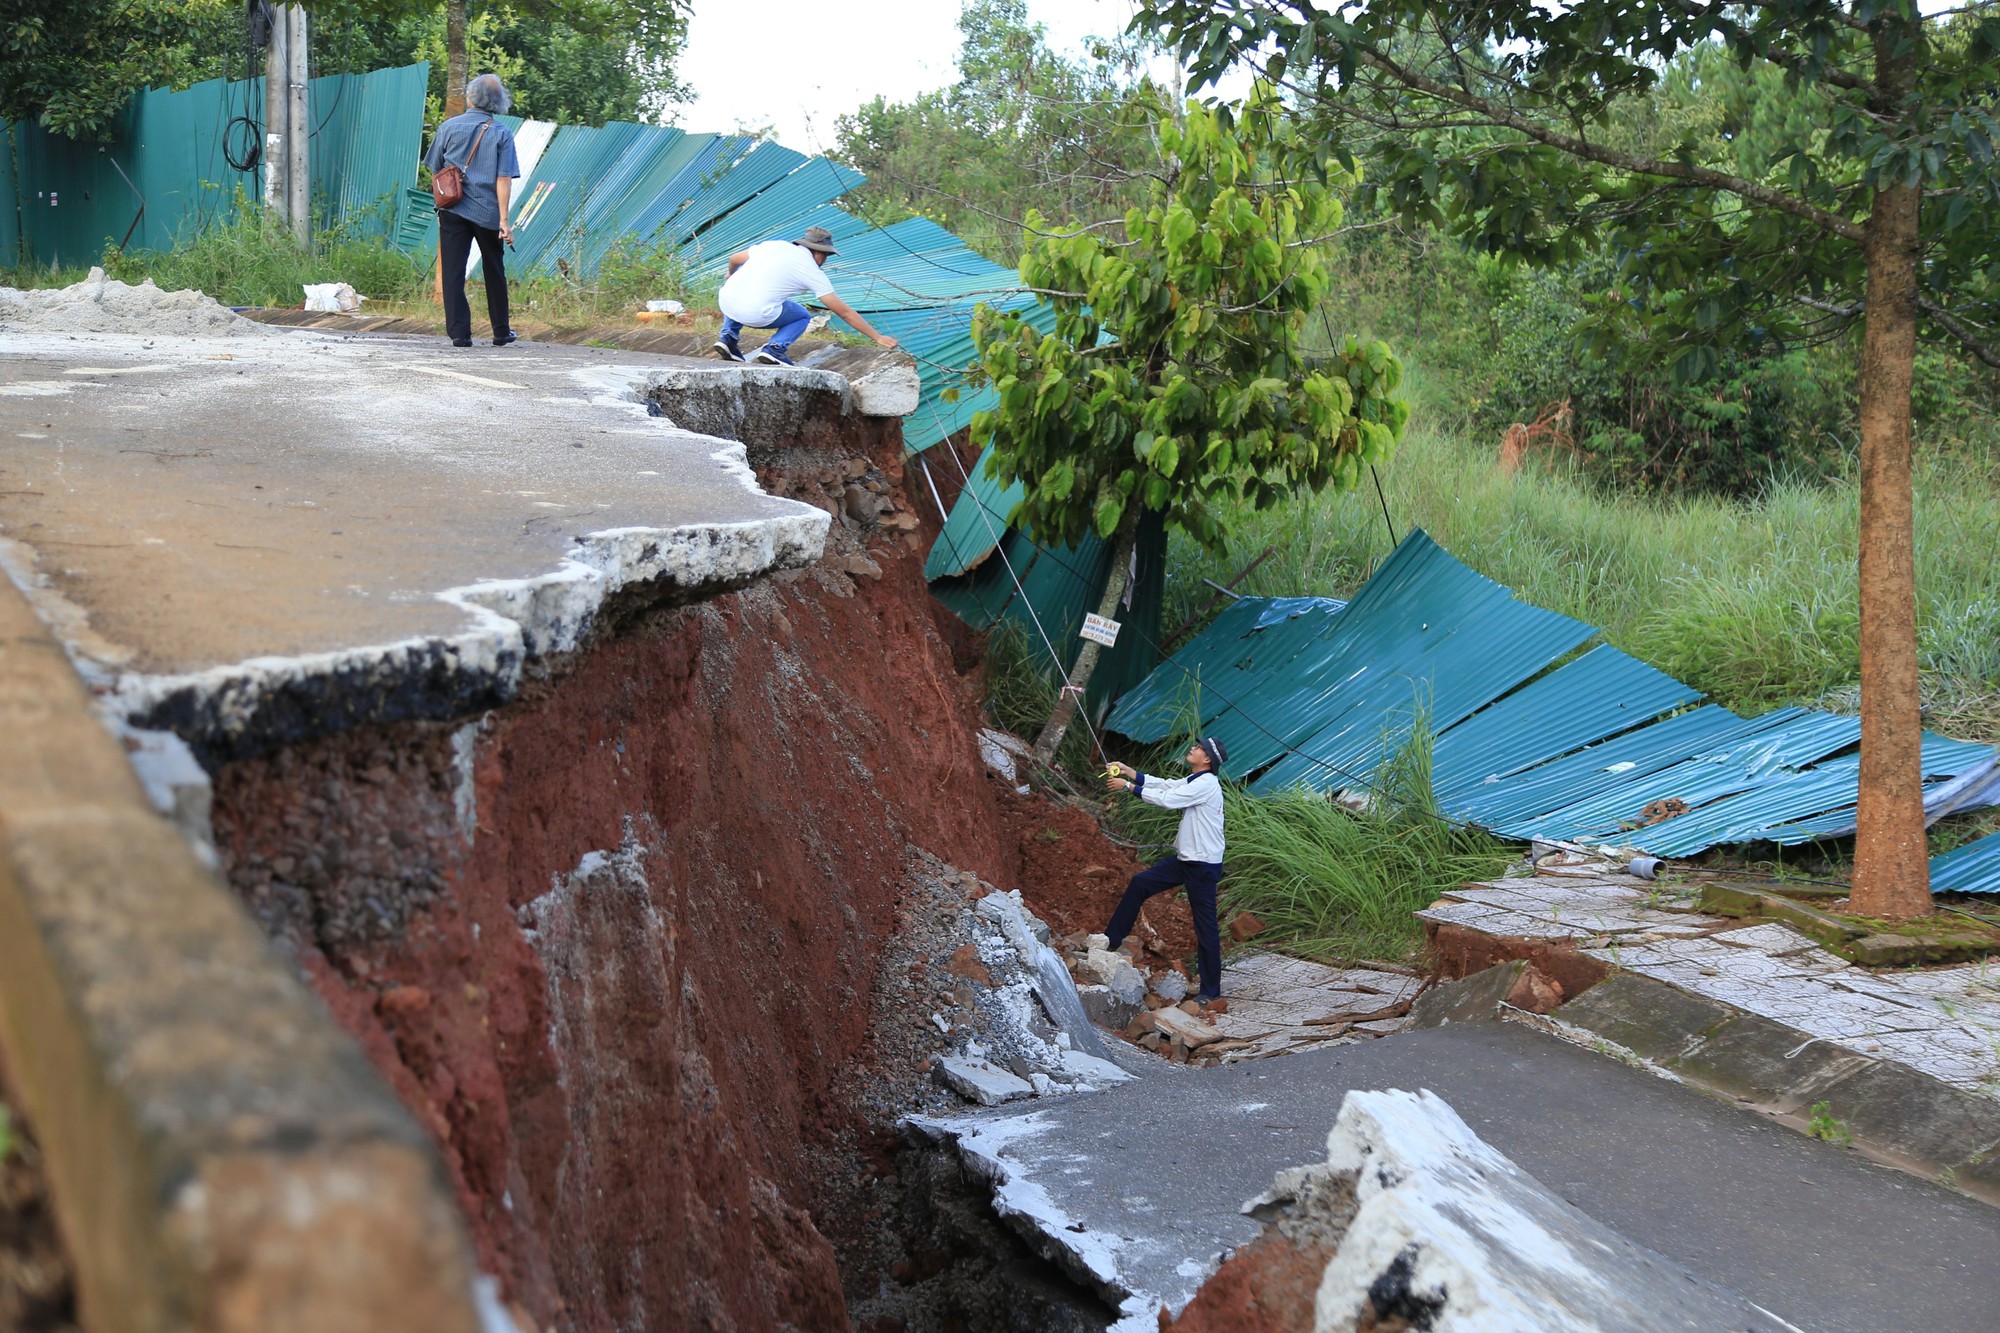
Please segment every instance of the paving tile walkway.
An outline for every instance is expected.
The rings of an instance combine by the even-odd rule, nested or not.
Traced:
[[[1342,968],[1256,951],[1228,965],[1224,972],[1224,993],[1229,999],[1229,1011],[1217,1018],[1217,1027],[1232,1046],[1222,1057],[1226,1063],[1309,1050],[1376,1037],[1403,1027],[1401,1018],[1378,1019],[1356,1026],[1355,1021],[1410,1000],[1422,984],[1419,978],[1376,969]]]
[[[1875,972],[1850,964],[1784,923],[1748,924],[1694,910],[1694,889],[1652,883],[1621,872],[1597,870],[1477,883],[1454,891],[1417,915],[1493,936],[1575,941],[1583,954],[1796,1029],[1812,1038],[1881,1060],[1895,1061],[1966,1091],[2000,1098],[2000,966],[1972,964],[1921,971]]]

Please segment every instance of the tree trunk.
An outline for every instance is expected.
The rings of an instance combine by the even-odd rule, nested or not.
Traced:
[[[1035,744],[1034,755],[1041,764],[1051,767],[1068,728],[1083,700],[1083,695],[1102,652],[1102,644],[1085,639],[1067,682]],[[1097,614],[1108,619],[1116,619],[1116,611],[1127,587],[1141,511],[1141,505],[1135,500],[1128,505],[1113,538],[1112,562],[1104,594],[1097,609]]]
[[[1920,238],[1918,188],[1897,184],[1876,191],[1864,241],[1867,280],[1859,411],[1861,484],[1859,539],[1860,656],[1862,733],[1852,910],[1865,915],[1899,919],[1929,915],[1931,908],[1923,805],[1911,470],[1911,388],[1915,346]],[[1921,49],[1893,47],[1909,31],[1900,20],[1886,17],[1876,31],[1877,81],[1885,99],[1900,98],[1913,81]]]
[[[444,113],[447,118],[461,114],[466,110],[465,89],[470,77],[466,41],[467,15],[467,0],[445,0],[447,59]]]

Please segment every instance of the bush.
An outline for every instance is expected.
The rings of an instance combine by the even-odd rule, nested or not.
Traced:
[[[1646,359],[1644,347],[1586,348],[1580,335],[1592,319],[1591,295],[1612,288],[1616,279],[1608,267],[1597,263],[1566,272],[1544,271],[1518,273],[1494,313],[1498,336],[1490,393],[1481,406],[1480,419],[1497,434],[1513,422],[1532,422],[1550,404],[1568,401],[1574,416],[1573,440],[1584,466],[1602,479],[1652,490],[1696,490],[1745,496],[1784,476],[1822,477],[1839,470],[1853,434],[1853,358],[1842,346],[1721,352],[1718,372],[1700,383],[1680,384],[1662,364]]]

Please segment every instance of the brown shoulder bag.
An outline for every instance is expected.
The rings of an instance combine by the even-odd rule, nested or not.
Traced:
[[[436,206],[441,209],[455,205],[463,199],[465,182],[464,171],[459,165],[448,163],[433,174],[432,191]],[[493,122],[490,118],[480,128],[465,159],[468,164],[475,156],[485,131]]]

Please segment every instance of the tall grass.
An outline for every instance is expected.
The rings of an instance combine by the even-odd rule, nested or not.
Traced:
[[[304,244],[254,202],[239,196],[233,209],[167,251],[123,251],[108,246],[100,262],[110,276],[133,284],[149,279],[164,290],[198,289],[226,305],[296,308],[308,283],[347,282],[370,301],[369,311],[442,318],[433,296],[433,256],[428,248],[412,257],[390,245],[383,235],[386,205],[321,228]],[[649,299],[680,299],[690,304],[713,300],[713,284],[701,288],[690,281],[686,262],[670,247],[627,236],[612,244],[586,278],[577,252],[553,274],[510,278],[511,308],[524,319],[562,328],[629,322]],[[0,284],[22,288],[62,286],[84,279],[86,269],[31,266],[0,270]],[[468,297],[477,317],[484,314],[483,284],[476,278],[468,284]]]
[[[1530,601],[1598,626],[1613,644],[1701,689],[1717,701],[1752,714],[1782,703],[1849,701],[1858,673],[1856,574],[1857,486],[1850,480],[1775,483],[1752,501],[1611,493],[1559,465],[1532,464],[1509,476],[1496,468],[1497,441],[1469,438],[1462,425],[1421,412],[1381,479],[1398,536],[1419,525],[1455,555]],[[1977,453],[1920,456],[1916,485],[1919,620],[1929,723],[1951,734],[2000,741],[2000,488]],[[1392,548],[1377,495],[1366,479],[1359,493],[1310,497],[1268,511],[1232,513],[1231,550],[1211,558],[1180,538],[1171,554],[1167,624],[1175,623],[1210,595],[1200,578],[1227,579],[1269,545],[1278,549],[1240,588],[1265,595],[1349,593]]]
[[[377,300],[404,299],[423,290],[424,267],[390,245],[378,234],[385,209],[370,210],[342,223],[319,228],[310,243],[302,243],[256,203],[240,197],[228,217],[197,231],[169,251],[122,253],[108,246],[103,261],[108,275],[133,284],[148,278],[165,290],[198,289],[226,305],[294,307],[302,303],[305,284],[348,282],[361,294]]]
[[[1227,857],[1221,896],[1223,915],[1250,910],[1267,925],[1257,945],[1325,961],[1412,958],[1422,941],[1422,930],[1414,912],[1467,880],[1496,877],[1515,854],[1507,845],[1480,832],[1457,828],[1439,818],[1430,782],[1430,736],[1420,725],[1407,744],[1377,771],[1370,808],[1358,813],[1304,790],[1258,799],[1231,788],[1224,797]],[[1127,801],[1116,809],[1121,830],[1145,846],[1170,846],[1178,813]]]

